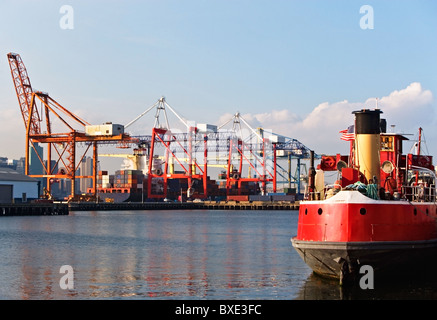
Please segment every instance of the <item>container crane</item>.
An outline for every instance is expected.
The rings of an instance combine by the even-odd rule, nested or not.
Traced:
[[[263,191],[266,192],[266,183],[272,182],[273,188],[273,192],[276,192],[277,186],[277,175],[287,179],[290,187],[292,182],[297,183],[297,193],[300,193],[301,160],[310,160],[311,150],[296,139],[287,137],[259,128],[255,129],[237,112],[228,120],[218,128],[221,129],[232,122],[232,130],[238,136],[241,141],[234,143],[233,147],[240,156],[239,169],[232,174],[231,165],[228,169],[227,180],[227,186],[245,181],[254,181],[262,184]],[[243,179],[241,169],[244,158],[250,168],[259,178],[248,177]],[[278,160],[284,157],[288,157],[288,177],[284,177],[285,170],[279,165]],[[291,174],[291,159],[297,159],[297,164],[295,178]],[[314,158],[321,159],[320,155],[314,154]],[[231,156],[228,163],[231,164]],[[229,154],[233,152],[231,148]]]
[[[155,110],[155,119],[151,139],[148,136],[145,143],[150,147],[149,154],[147,174],[147,186],[148,198],[162,199],[167,197],[167,191],[168,181],[172,179],[186,180],[188,187],[187,193],[190,197],[191,186],[197,181],[202,181],[203,187],[203,193],[196,196],[204,199],[207,195],[207,167],[205,162],[203,168],[198,164],[193,154],[193,138],[196,132],[196,128],[192,126],[181,116],[166,102],[165,97],[161,97],[158,101],[124,126],[127,129],[150,111]],[[187,131],[186,133],[176,133],[171,130],[166,109],[169,109],[179,120],[183,124]],[[163,192],[154,193],[152,186],[153,182],[158,180],[163,182]],[[163,170],[154,170],[154,162],[159,157],[163,158]],[[183,171],[179,173],[175,173],[173,169],[169,168],[169,164],[178,164]],[[158,155],[156,150],[158,146],[164,147],[165,151],[164,155]],[[164,114],[164,121],[160,121],[160,114]],[[183,158],[178,156],[179,153],[183,154]],[[197,168],[200,173],[195,173]],[[143,142],[139,138],[138,142]]]
[[[226,187],[228,195],[236,191],[239,196],[242,191],[242,184],[252,183],[261,184],[262,192],[266,193],[267,183],[272,183],[273,187],[273,192],[276,192],[277,163],[276,154],[276,142],[269,137],[265,137],[262,130],[256,130],[237,112],[227,121],[217,128],[220,130],[232,121],[232,130],[238,138],[230,141],[229,152],[228,166],[226,178]],[[255,173],[255,177],[243,177],[243,166],[244,162]],[[236,152],[238,160],[238,165],[232,164],[233,154]],[[244,136],[244,127],[248,130],[248,134]],[[270,166],[268,162],[272,162]]]
[[[25,174],[32,177],[47,179],[47,193],[51,194],[51,179],[71,179],[71,193],[69,200],[77,199],[75,192],[75,178],[92,178],[94,195],[96,197],[97,163],[97,146],[99,142],[116,141],[130,141],[130,136],[125,134],[122,126],[109,123],[103,125],[93,126],[65,108],[46,93],[33,90],[26,68],[19,54],[15,53],[8,53],[7,55],[14,85],[26,131],[25,156]],[[92,146],[93,152],[93,176],[77,176],[76,172],[80,163]],[[32,147],[43,168],[43,172],[37,174],[29,172],[29,154]],[[36,145],[40,143],[47,144],[47,157],[45,162],[43,155],[38,153]],[[76,147],[77,142],[86,144],[85,151],[81,156]],[[52,167],[52,150],[57,156],[56,164]],[[61,165],[66,169],[55,172]],[[45,130],[41,129],[45,121]],[[105,128],[106,132],[98,131]],[[76,161],[80,156],[80,162]]]

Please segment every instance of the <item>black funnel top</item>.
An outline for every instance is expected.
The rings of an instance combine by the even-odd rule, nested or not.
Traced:
[[[373,110],[365,109],[361,109],[363,110],[351,112],[355,115],[355,134],[381,134],[380,115],[382,111],[378,109]]]

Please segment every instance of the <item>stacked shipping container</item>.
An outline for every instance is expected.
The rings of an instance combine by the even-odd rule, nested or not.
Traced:
[[[145,176],[141,170],[117,170],[115,173],[114,185],[112,185],[116,188],[126,188],[139,189],[143,189],[143,183]]]
[[[213,200],[250,201],[286,201],[294,202],[296,189],[294,188],[284,188],[284,193],[280,193],[265,195],[260,195],[260,190],[259,183],[251,181],[244,181],[232,180],[228,192],[226,189],[226,180],[210,180],[208,176],[207,185],[207,189],[208,197]],[[117,170],[114,175],[109,175],[107,171],[99,171],[97,177],[97,185],[98,193],[110,198],[110,194],[118,193],[129,194],[125,201],[146,201],[147,195],[147,176],[140,170]],[[199,179],[193,179],[189,187],[187,178],[167,179],[167,198],[175,200],[180,198],[187,199],[187,192],[190,187],[190,194],[192,198],[198,198],[202,196],[204,192],[203,180]],[[164,177],[153,177],[151,187],[152,185],[151,193],[155,195],[164,194]],[[91,193],[92,189],[87,191]]]

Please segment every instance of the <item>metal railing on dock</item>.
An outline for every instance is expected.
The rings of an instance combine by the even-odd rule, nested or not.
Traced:
[[[19,203],[17,204],[0,204],[0,216],[31,216],[54,215],[69,215],[68,204],[64,203]]]
[[[201,204],[204,209],[215,210],[298,210],[299,206],[299,203],[281,202],[256,201],[251,202],[247,202],[243,201],[240,202],[234,201],[218,202],[210,201],[205,201]]]
[[[298,202],[293,203],[287,202],[274,202],[260,201],[248,202],[226,201],[217,202],[213,201],[204,201],[200,202],[133,202],[111,203],[79,202],[73,202],[69,203],[69,211],[95,211],[118,210],[188,210],[202,209],[205,210],[298,210],[299,206]]]

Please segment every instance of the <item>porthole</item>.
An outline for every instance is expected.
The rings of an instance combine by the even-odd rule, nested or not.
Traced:
[[[414,213],[415,217],[417,214],[417,210],[418,209],[414,208]]]
[[[305,215],[307,215],[308,211],[307,207],[306,209],[305,207]]]
[[[322,208],[319,208],[318,210],[318,214],[321,215],[323,212]]]
[[[366,208],[360,208],[360,213],[361,215],[365,215],[367,212]]]
[[[429,215],[429,209],[427,207],[426,211],[426,215]]]

